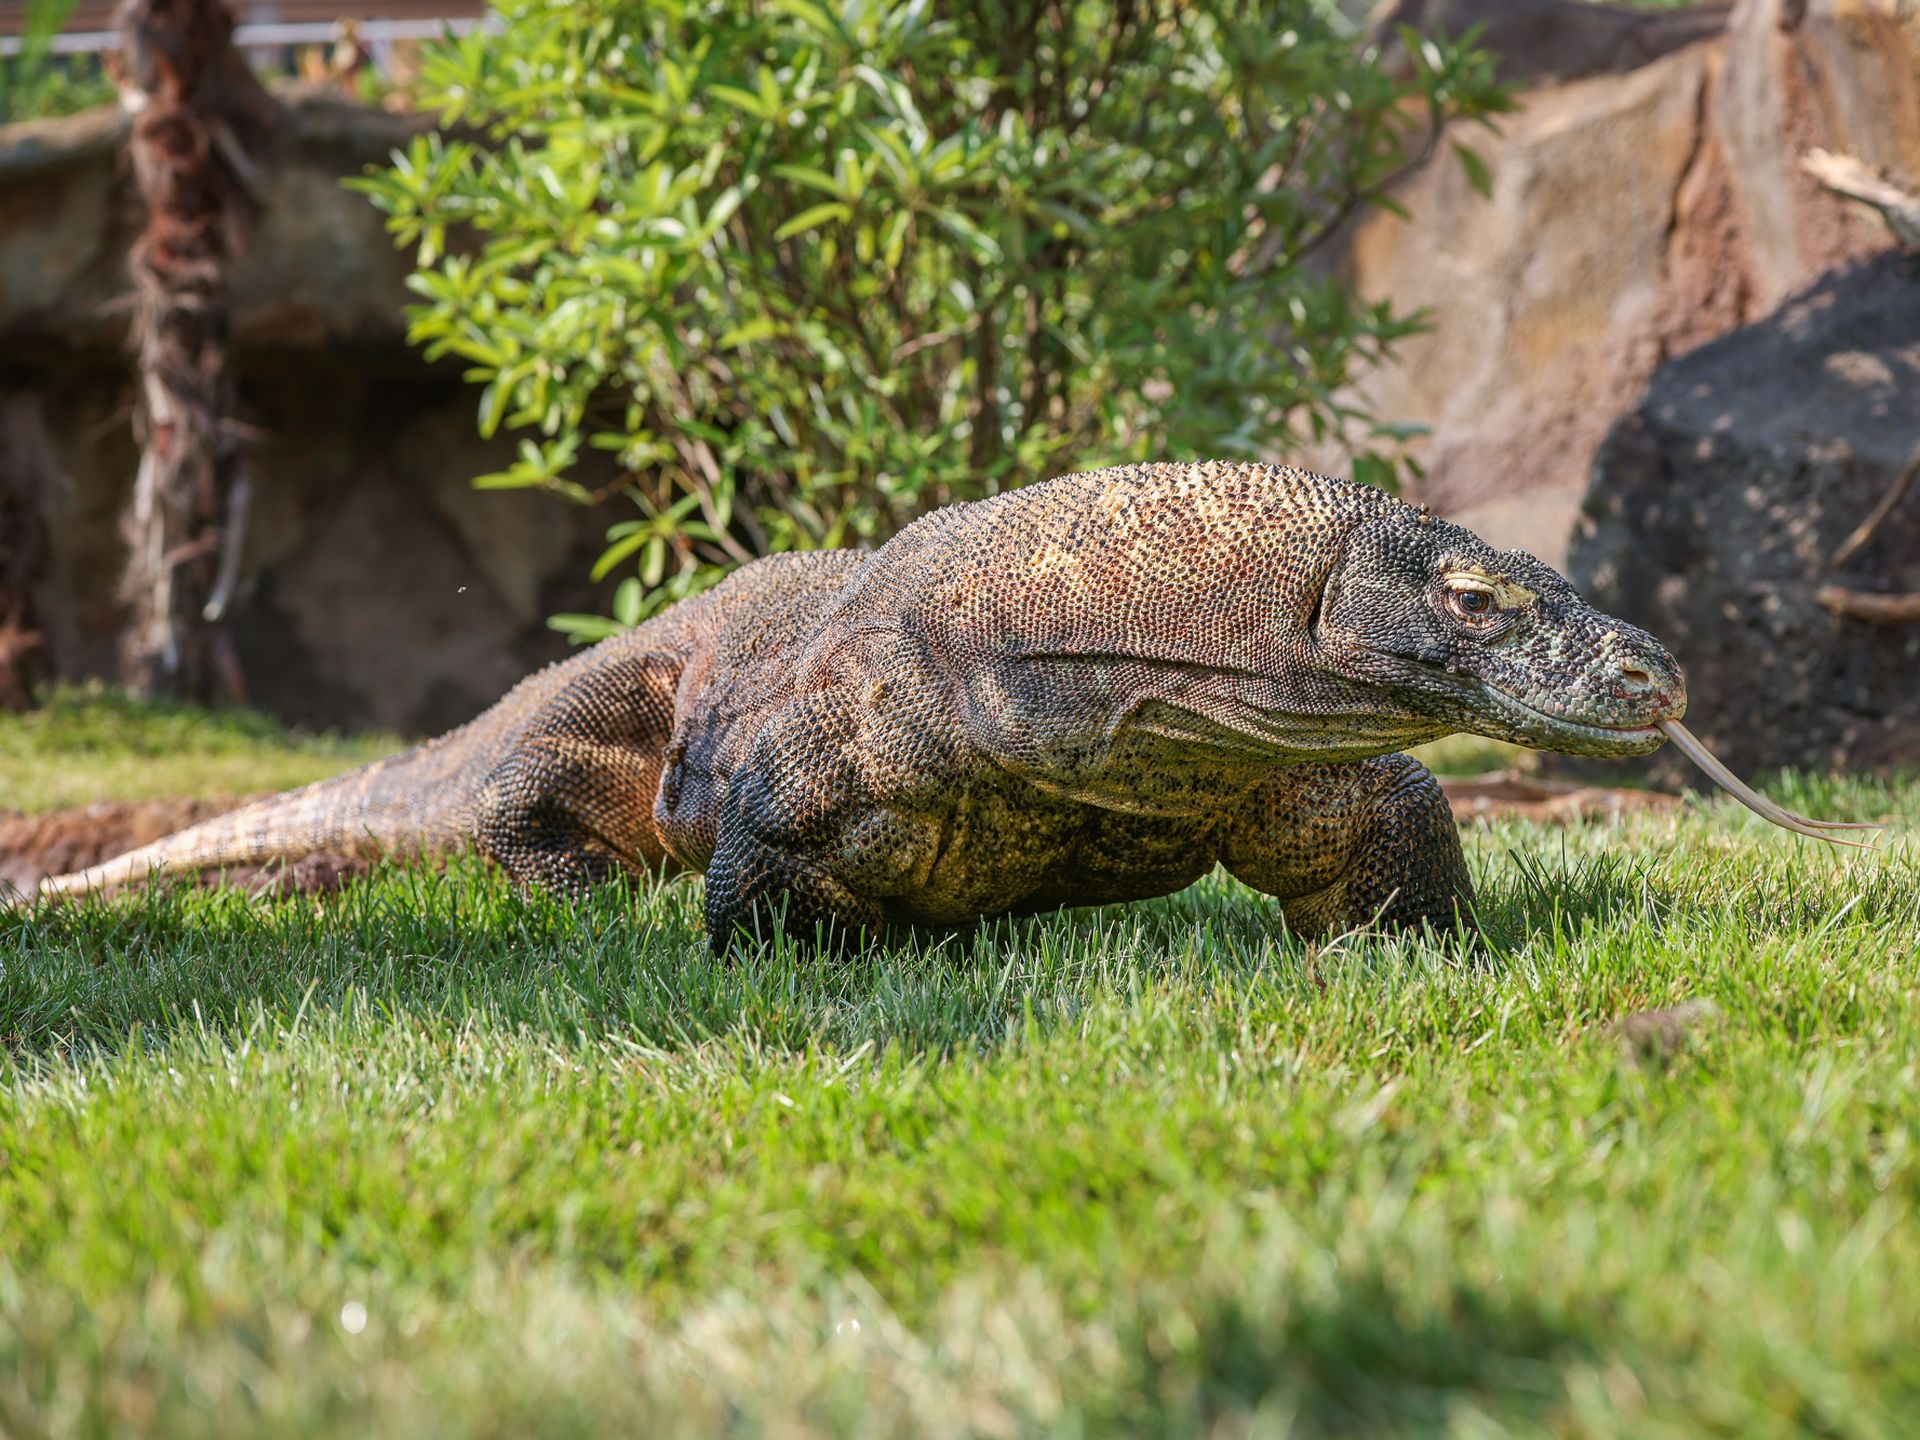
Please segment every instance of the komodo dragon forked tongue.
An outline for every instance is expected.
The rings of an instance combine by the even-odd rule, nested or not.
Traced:
[[[1761,795],[1737,776],[1676,719],[1655,722],[1672,742],[1710,778],[1748,808],[1773,824],[1802,835],[1836,844],[1867,848],[1866,842],[1843,839],[1828,832],[1836,830],[1883,828],[1876,823],[1819,821],[1790,811]]]

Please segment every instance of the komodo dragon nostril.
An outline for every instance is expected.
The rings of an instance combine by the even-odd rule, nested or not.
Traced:
[[[1619,673],[1622,688],[1630,694],[1643,694],[1653,688],[1654,680],[1650,672],[1637,666],[1623,665]]]

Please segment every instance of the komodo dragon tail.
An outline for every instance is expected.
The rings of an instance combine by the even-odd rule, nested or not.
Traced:
[[[84,870],[42,880],[39,894],[69,896],[170,875],[195,874],[220,867],[294,860],[321,851],[364,858],[445,854],[471,839],[475,799],[505,738],[490,712],[469,725],[396,756],[296,790],[259,800]]]
[[[710,623],[713,593],[684,602],[636,629],[538,671],[469,723],[416,748],[337,777],[250,804],[83,871],[41,881],[41,895],[75,895],[152,878],[300,858],[321,851],[363,858],[436,856],[457,850],[479,839],[482,805],[497,769],[555,704],[579,690],[594,694],[664,680],[668,688],[652,698],[671,710],[671,681],[690,645],[688,637]]]

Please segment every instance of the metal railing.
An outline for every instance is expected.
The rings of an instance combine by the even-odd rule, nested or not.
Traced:
[[[498,29],[499,23],[496,17],[449,17],[410,19],[353,19],[353,34],[368,46],[380,46],[403,40],[435,39],[445,34],[463,34],[479,28]],[[340,21],[242,23],[234,28],[233,42],[242,49],[272,49],[291,46],[332,44],[345,34]],[[94,55],[118,49],[119,35],[109,30],[58,33],[47,40],[47,52],[58,55]],[[0,36],[0,58],[18,55],[24,47],[24,38],[16,35]]]

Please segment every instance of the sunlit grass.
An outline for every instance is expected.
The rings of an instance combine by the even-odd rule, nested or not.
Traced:
[[[0,723],[0,808],[31,812],[84,805],[104,800],[140,800],[160,797],[234,795],[291,788],[349,769],[399,749],[403,742],[386,734],[351,737],[299,734],[256,712],[233,710],[210,712],[189,707],[137,702],[103,687],[62,687],[49,695],[42,709]]]
[[[173,890],[0,916],[0,1432],[203,1434],[1011,1434],[1902,1435],[1920,1409],[1920,865],[1920,786],[1805,779],[1777,791],[1813,813],[1890,813],[1902,822],[1873,855],[1842,854],[1771,830],[1725,802],[1565,829],[1509,824],[1467,832],[1489,940],[1481,949],[1357,936],[1311,952],[1281,931],[1271,903],[1218,877],[1163,902],[1067,914],[834,963],[802,949],[719,963],[707,953],[693,880],[564,907],[465,864],[446,876],[391,870],[326,901]],[[1670,1054],[1627,1051],[1607,1027],[1626,1013],[1693,1000],[1711,1006]]]
[[[1440,775],[1470,775],[1505,769],[1531,770],[1538,767],[1539,753],[1513,744],[1474,735],[1458,734],[1415,748],[1410,752],[1431,770]]]

